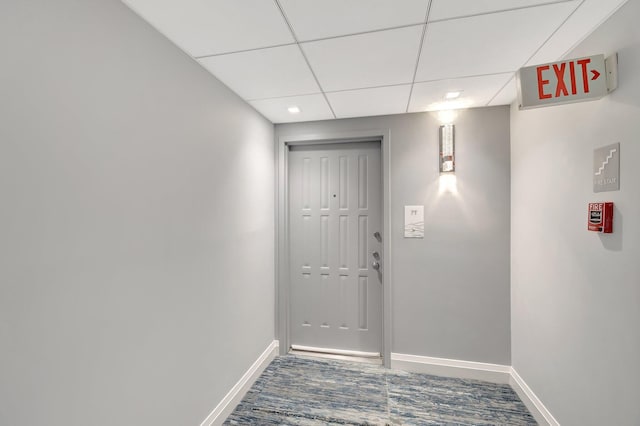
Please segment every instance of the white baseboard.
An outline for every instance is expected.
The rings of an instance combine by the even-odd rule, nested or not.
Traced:
[[[226,419],[240,402],[250,388],[264,370],[275,357],[278,353],[279,344],[277,340],[273,340],[265,350],[239,380],[201,424],[200,426],[213,426],[222,425]]]
[[[514,390],[539,424],[547,426],[561,426],[558,422],[513,367],[504,365],[422,356],[405,354],[391,353],[391,368],[413,372],[431,374],[441,376],[489,381],[494,383],[509,384]],[[279,342],[275,339],[258,358],[201,424],[200,426],[217,426],[222,424],[239,403],[253,384],[278,353]]]
[[[533,416],[540,425],[555,426],[560,426],[560,424],[553,416],[540,400],[520,376],[515,369],[511,368],[511,374],[509,383],[529,410]]]
[[[546,426],[561,426],[558,422],[521,377],[514,368],[510,366],[466,361],[422,356],[391,353],[391,368],[413,372],[431,374],[440,376],[461,378],[482,380],[496,383],[509,384],[514,390],[539,424]]]
[[[510,379],[511,366],[476,362],[421,356],[395,353],[391,353],[391,368],[413,372],[430,374],[448,377],[452,377],[487,381],[495,383],[508,384]]]

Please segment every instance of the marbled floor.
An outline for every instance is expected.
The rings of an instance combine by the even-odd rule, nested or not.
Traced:
[[[510,386],[472,380],[449,378],[385,369],[379,366],[301,356],[290,355],[277,358],[270,364],[226,421],[226,425],[248,424],[255,425],[532,425],[537,424]]]

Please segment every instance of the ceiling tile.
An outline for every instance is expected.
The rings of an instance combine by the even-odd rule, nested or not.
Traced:
[[[320,92],[314,78],[297,45],[285,46],[203,58],[198,61],[240,96],[247,100],[249,100],[318,93]]]
[[[509,81],[505,87],[499,92],[489,104],[489,106],[508,105],[515,101],[517,97],[517,92],[515,75]]]
[[[336,114],[337,118],[383,115],[405,113],[410,91],[411,85],[404,85],[357,90],[328,93],[327,96]]]
[[[515,71],[523,65],[577,6],[577,2],[563,2],[549,5],[432,23],[428,25],[415,81],[423,81]]]
[[[404,0],[400,2],[385,0],[322,0],[280,0],[281,5],[299,41],[338,36],[413,24],[424,23],[428,4],[428,0]]]
[[[500,74],[466,78],[444,80],[420,83],[414,84],[409,107],[409,112],[431,111],[433,110],[478,107],[485,106],[513,75],[513,73]],[[459,97],[453,100],[447,101],[444,96],[449,92],[456,92],[461,92]]]
[[[407,83],[412,82],[419,45],[424,25],[410,27],[318,41],[301,44],[303,49],[324,91],[332,91]]]
[[[334,117],[322,93],[314,95],[299,96],[251,101],[249,103],[271,121],[274,123],[281,123],[333,119]],[[301,111],[297,114],[291,114],[287,109],[296,105]]]
[[[122,0],[131,8],[167,37],[188,53],[195,57],[255,48],[293,43],[294,39],[281,13],[273,1],[257,0],[244,0],[240,1],[226,0]]]
[[[448,19],[465,16],[469,16],[515,9],[532,6],[551,3],[555,0],[485,0],[481,1],[475,0],[433,0],[429,15],[429,21]],[[556,0],[555,2],[568,1],[566,0]]]
[[[625,0],[586,0],[552,37],[529,61],[526,65],[533,65],[550,62],[554,62],[559,60],[585,38],[614,12],[627,1]],[[604,52],[593,52],[596,53],[606,53]]]

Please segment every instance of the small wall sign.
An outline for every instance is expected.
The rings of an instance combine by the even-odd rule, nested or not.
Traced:
[[[405,219],[404,238],[424,238],[424,206],[405,206]]]
[[[599,148],[594,150],[593,165],[593,191],[598,192],[615,191],[620,189],[619,173],[620,155],[620,143],[614,144]]]

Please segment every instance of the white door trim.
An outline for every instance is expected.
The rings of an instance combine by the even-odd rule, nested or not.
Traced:
[[[382,173],[383,183],[382,191],[383,203],[382,217],[383,273],[383,334],[382,338],[383,346],[383,359],[385,367],[389,368],[391,364],[391,261],[391,253],[390,234],[391,230],[390,189],[390,129],[383,130],[284,136],[279,137],[275,160],[277,168],[276,180],[276,221],[275,225],[276,243],[275,273],[276,291],[275,327],[280,345],[280,354],[284,356],[288,352],[290,345],[290,332],[289,328],[290,308],[289,289],[290,289],[288,241],[289,237],[288,222],[288,155],[289,147],[293,145],[326,144],[345,143],[371,141],[379,141],[381,145]]]

